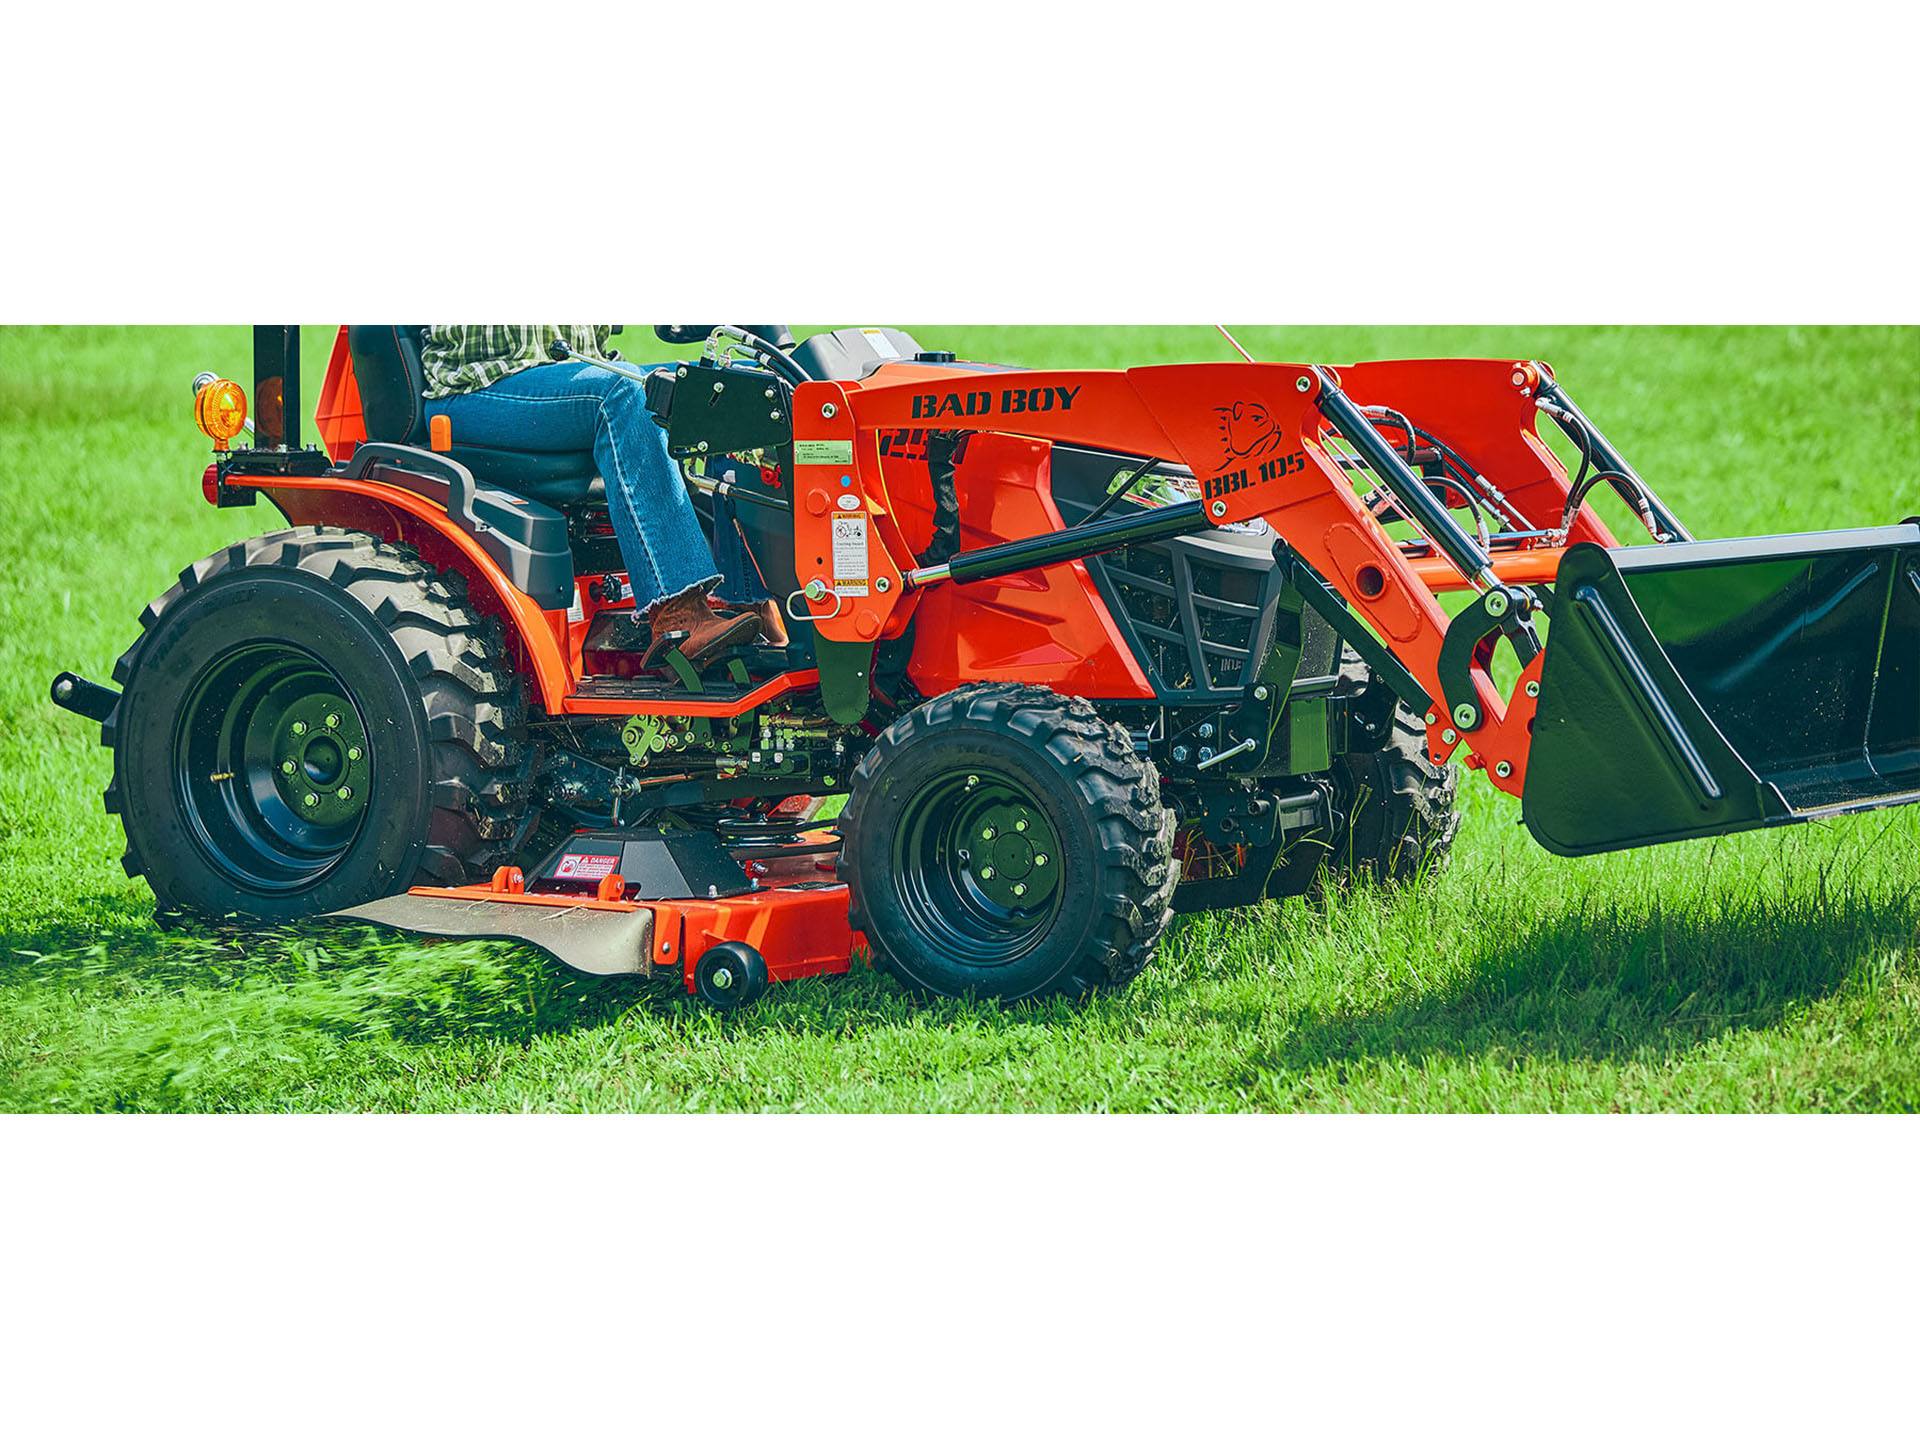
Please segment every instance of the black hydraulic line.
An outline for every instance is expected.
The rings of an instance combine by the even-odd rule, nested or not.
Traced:
[[[1484,590],[1499,587],[1488,556],[1469,533],[1457,523],[1441,498],[1433,494],[1424,479],[1407,465],[1397,449],[1384,438],[1355,403],[1322,371],[1318,405],[1321,412],[1368,464],[1406,516],[1420,526],[1464,577]]]
[[[1200,532],[1209,527],[1200,501],[1195,500],[1089,524],[1083,523],[1062,531],[958,553],[945,563],[915,570],[908,578],[917,586],[948,578],[960,584],[991,579],[1033,568],[1085,558],[1133,544]]]
[[[1111,490],[1079,524],[1083,525],[1097,522],[1116,504],[1132,492],[1140,481],[1157,462],[1153,457],[1148,457],[1117,487]]]
[[[1675,541],[1690,541],[1694,538],[1690,532],[1557,384],[1542,376],[1536,395],[1552,417],[1579,443],[1572,426],[1584,432],[1583,461],[1622,478],[1608,480],[1624,501],[1637,510],[1644,503],[1656,524]]]

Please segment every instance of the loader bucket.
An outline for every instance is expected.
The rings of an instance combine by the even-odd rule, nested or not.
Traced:
[[[1920,801],[1920,522],[1882,528],[1613,549],[1585,543],[1569,550],[1558,571],[1523,796],[1523,820],[1540,844],[1561,855],[1581,855]]]

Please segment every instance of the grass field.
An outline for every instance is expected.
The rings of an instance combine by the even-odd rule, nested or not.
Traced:
[[[151,923],[149,891],[120,874],[120,831],[98,802],[111,768],[93,727],[47,703],[46,682],[61,667],[105,679],[140,611],[189,561],[278,519],[268,509],[213,511],[198,494],[206,447],[188,418],[188,378],[201,367],[248,375],[244,329],[0,330],[0,955],[0,1110],[1915,1110],[1920,1094],[1920,808],[1577,862],[1549,857],[1517,826],[1518,806],[1471,776],[1453,866],[1434,882],[1397,895],[1361,890],[1316,905],[1295,901],[1179,923],[1139,983],[1083,1007],[918,1006],[877,975],[779,986],[753,1010],[726,1019],[643,983],[573,978],[531,952],[493,944],[409,944],[352,933],[163,934]],[[1702,537],[1878,523],[1920,512],[1920,333],[1912,330],[1280,329],[1236,332],[1261,357],[1339,360],[1454,353],[1540,356]],[[924,326],[918,337],[968,356],[1047,366],[1226,358],[1209,329],[958,329]],[[308,330],[306,395],[315,397],[330,331]]]

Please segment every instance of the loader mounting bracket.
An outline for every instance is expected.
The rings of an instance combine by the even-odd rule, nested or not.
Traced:
[[[1487,718],[1480,711],[1472,676],[1476,667],[1485,672],[1491,664],[1493,645],[1502,633],[1509,637],[1524,668],[1542,649],[1529,617],[1538,606],[1531,592],[1521,587],[1501,586],[1482,593],[1475,602],[1450,619],[1440,652],[1438,671],[1448,715],[1458,730],[1472,732]]]

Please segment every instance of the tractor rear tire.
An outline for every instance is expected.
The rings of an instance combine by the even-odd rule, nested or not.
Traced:
[[[959,688],[906,713],[884,729],[857,769],[843,821],[842,877],[849,883],[853,924],[865,933],[877,965],[920,994],[1017,1000],[1055,994],[1073,997],[1126,984],[1144,968],[1167,922],[1178,869],[1172,864],[1173,815],[1162,803],[1156,770],[1135,751],[1125,731],[1102,720],[1090,702],[1031,685],[985,684]]]
[[[161,910],[287,921],[358,904],[419,884],[461,884],[511,860],[526,829],[531,760],[523,740],[525,705],[521,681],[503,652],[496,625],[465,605],[462,576],[442,576],[408,551],[357,531],[303,526],[247,540],[194,564],[141,615],[143,633],[114,669],[124,692],[102,730],[115,762],[105,808],[121,816],[128,840],[123,868],[148,880]]]

